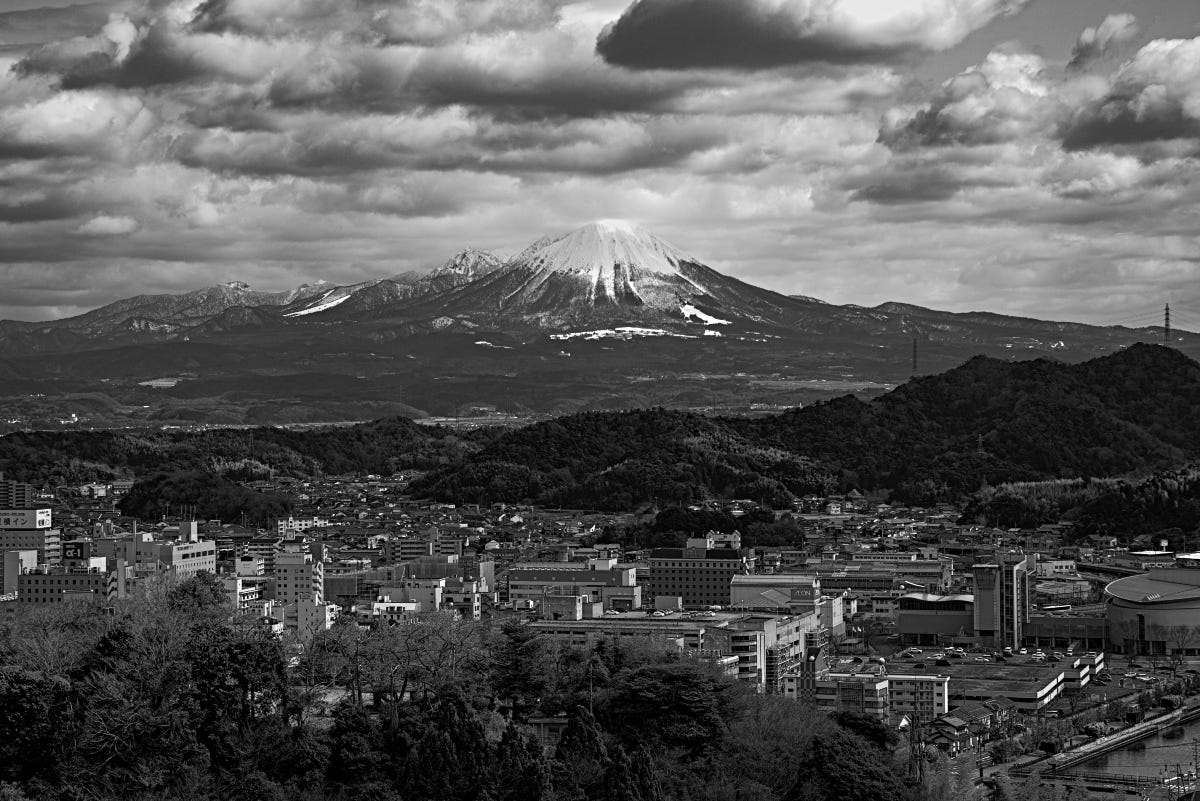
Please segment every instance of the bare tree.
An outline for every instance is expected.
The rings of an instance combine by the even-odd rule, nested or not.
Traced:
[[[1167,655],[1167,628],[1160,624],[1152,623],[1147,628],[1147,655],[1152,666],[1156,668],[1165,663]]]
[[[1176,672],[1184,657],[1184,653],[1191,643],[1195,641],[1198,627],[1178,624],[1165,627],[1166,640],[1172,657],[1172,666]]]
[[[1138,622],[1134,619],[1123,619],[1114,628],[1116,633],[1120,638],[1120,645],[1123,652],[1127,655],[1132,656],[1137,654],[1138,650],[1138,644],[1140,640],[1140,628]]]

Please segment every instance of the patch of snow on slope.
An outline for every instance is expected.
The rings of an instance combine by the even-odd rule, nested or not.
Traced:
[[[713,317],[703,312],[691,304],[685,304],[679,308],[684,317],[689,320],[694,318],[706,325],[728,325],[732,322]]]
[[[332,297],[334,290],[330,290],[316,305],[294,312],[288,313],[282,316],[291,318],[301,316],[317,313],[334,307],[346,301],[350,296],[349,294],[343,294]]]
[[[609,339],[628,340],[638,337],[671,337],[687,339],[694,339],[698,337],[675,333],[662,329],[631,327],[619,327],[615,329],[603,329],[550,335],[553,340],[570,340],[575,339],[592,340]]]

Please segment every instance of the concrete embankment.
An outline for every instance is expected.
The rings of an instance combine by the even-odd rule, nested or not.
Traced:
[[[1098,739],[1061,753],[1041,763],[1043,766],[1062,771],[1081,764],[1099,756],[1121,748],[1139,740],[1149,737],[1171,726],[1182,725],[1200,718],[1200,703],[1164,715],[1145,720],[1119,732]]]

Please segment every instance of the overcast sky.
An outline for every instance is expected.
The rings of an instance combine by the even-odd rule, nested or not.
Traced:
[[[1196,0],[781,0],[226,0],[0,0],[0,318],[45,319],[74,314],[130,294],[182,291],[237,279],[259,289],[281,289],[320,279],[348,283],[434,267],[468,245],[510,255],[545,234],[565,232],[595,219],[623,218],[655,232],[723,272],[781,292],[867,306],[892,299],[952,310],[981,310],[1102,323],[1139,319],[1169,301],[1185,315],[1200,304],[1200,8]]]

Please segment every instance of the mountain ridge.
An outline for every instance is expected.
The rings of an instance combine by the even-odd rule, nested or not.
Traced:
[[[984,312],[946,312],[893,300],[869,308],[851,304],[837,305],[803,295],[784,295],[722,274],[669,242],[621,220],[602,220],[560,235],[544,236],[506,260],[484,250],[465,248],[425,274],[406,273],[343,286],[320,281],[281,291],[258,291],[236,281],[175,294],[163,293],[121,299],[76,316],[38,322],[0,321],[0,353],[32,348],[43,352],[80,347],[84,343],[52,332],[74,331],[101,345],[106,335],[158,339],[223,333],[228,327],[220,321],[209,327],[203,324],[235,307],[281,309],[281,315],[260,315],[258,319],[280,325],[291,323],[365,323],[373,319],[403,323],[415,330],[474,329],[487,326],[561,331],[582,325],[650,324],[674,328],[710,318],[739,317],[750,323],[814,330],[827,326],[846,326],[936,337],[944,327],[1036,328],[1040,333],[1093,331],[1104,327]],[[689,313],[684,306],[694,306],[701,314]]]
[[[345,285],[316,282],[280,292],[258,292],[240,281],[176,295],[146,295],[125,299],[71,318],[39,323],[0,321],[0,376],[25,394],[0,395],[16,412],[0,421],[0,430],[60,419],[54,398],[83,390],[108,394],[121,414],[89,419],[89,424],[125,425],[140,419],[257,423],[279,413],[281,422],[359,419],[358,414],[419,410],[448,417],[478,407],[519,415],[657,405],[684,408],[771,409],[813,402],[847,387],[877,393],[917,373],[942,371],[980,353],[1007,359],[1047,356],[1075,362],[1112,352],[1146,338],[1161,338],[1159,330],[1092,326],[976,312],[951,313],[895,302],[869,308],[781,294],[721,273],[684,249],[626,222],[604,221],[540,239],[506,259],[486,251],[467,247],[424,275],[401,274]],[[314,384],[303,395],[271,388],[271,376],[311,376]],[[1200,336],[1174,330],[1172,344],[1200,356]],[[214,389],[207,398],[170,389],[180,380]],[[253,392],[230,393],[240,378]]]
[[[981,356],[942,374],[915,379],[869,402],[848,395],[808,407],[759,418],[713,418],[666,410],[589,413],[564,417],[505,433],[459,465],[433,471],[415,487],[433,498],[461,502],[535,502],[609,508],[658,501],[689,504],[710,497],[769,497],[777,506],[796,494],[834,488],[890,491],[904,501],[927,505],[969,496],[983,484],[1074,477],[1106,477],[1174,468],[1200,458],[1200,364],[1175,351],[1155,345],[1140,345],[1074,366],[1045,359],[1011,363]],[[714,435],[733,445],[713,447]],[[741,475],[730,465],[740,465],[749,474]]]

